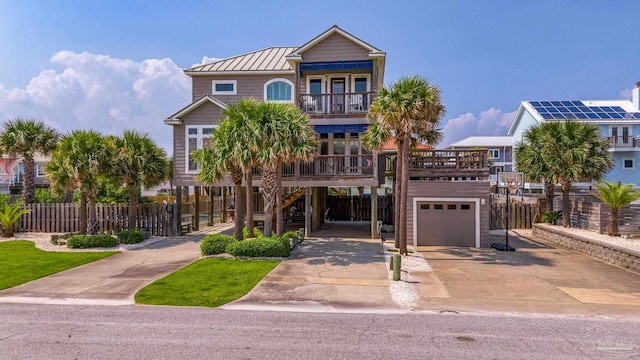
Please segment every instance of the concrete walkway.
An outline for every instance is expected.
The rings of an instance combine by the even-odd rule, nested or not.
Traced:
[[[425,310],[445,312],[470,312],[531,313],[590,316],[601,316],[624,319],[632,318],[640,319],[640,274],[623,269],[571,250],[545,244],[525,230],[518,235],[510,236],[510,244],[518,250],[514,252],[499,252],[491,248],[487,249],[443,247],[417,247],[433,268],[433,273],[412,274],[411,278],[420,297],[416,310]],[[503,240],[505,236],[493,237],[496,242]]]
[[[393,302],[390,294],[388,275],[380,241],[365,238],[370,234],[368,225],[333,222],[327,229],[315,231],[312,238],[306,239],[293,250],[291,257],[280,264],[259,283],[252,291],[242,298],[222,307],[226,309],[250,309],[319,312],[373,312],[377,313],[402,312],[401,308]]]
[[[134,304],[134,296],[137,291],[156,280],[174,272],[198,259],[200,255],[199,243],[206,232],[222,232],[231,229],[234,224],[222,224],[185,236],[164,238],[138,249],[126,251],[110,257],[61,272],[11,288],[0,291],[0,302],[17,303],[78,304],[123,305]]]

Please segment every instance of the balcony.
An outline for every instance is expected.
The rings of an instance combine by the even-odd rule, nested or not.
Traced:
[[[487,155],[486,151],[467,150],[430,150],[426,151],[413,151],[409,160],[409,172],[411,178],[420,178],[429,179],[459,177],[472,177],[478,179],[488,179],[489,173],[489,168],[487,162]],[[396,157],[387,157],[385,172],[386,176],[395,176],[395,169]]]
[[[303,162],[295,162],[283,165],[282,172],[282,180],[323,180],[341,178],[366,178],[373,179],[375,166],[374,161],[374,157],[371,153],[362,155],[319,155],[312,161],[307,163]],[[261,170],[255,167],[253,170],[254,177],[261,178]]]
[[[374,92],[367,92],[363,93],[350,93],[328,94],[300,94],[299,103],[302,111],[313,116],[325,116],[329,117],[334,116],[350,116],[361,117],[366,115],[374,97]]]
[[[640,138],[635,137],[627,135],[628,136],[609,136],[608,139],[610,149],[615,150],[636,148],[640,147]]]

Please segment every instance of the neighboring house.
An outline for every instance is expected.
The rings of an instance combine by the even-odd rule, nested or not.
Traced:
[[[604,137],[608,139],[610,146],[610,150],[615,167],[605,175],[605,180],[615,182],[631,183],[640,188],[640,80],[632,91],[632,101],[624,100],[593,100],[571,101],[522,101],[507,134],[513,136],[514,147],[523,140],[523,134],[525,130],[534,125],[549,121],[554,121],[570,119],[592,123],[598,127]]]
[[[5,194],[22,192],[22,182],[24,174],[24,165],[22,159],[18,157],[12,157],[4,154],[0,159],[0,193]],[[50,156],[44,156],[37,153],[34,159],[35,163],[34,176],[36,187],[48,187],[49,183],[45,176],[45,169],[46,165],[50,160]]]
[[[321,225],[327,207],[328,187],[365,187],[375,204],[379,188],[385,185],[385,179],[394,177],[395,151],[374,154],[362,146],[360,139],[370,121],[366,115],[377,92],[383,85],[386,53],[335,25],[301,46],[270,47],[187,69],[185,73],[192,78],[192,102],[163,121],[173,128],[174,182],[179,193],[181,187],[193,187],[194,193],[200,193],[202,185],[194,177],[199,167],[191,158],[192,151],[209,145],[212,131],[223,118],[223,109],[243,98],[250,97],[265,101],[287,102],[299,107],[309,116],[310,122],[318,136],[318,155],[312,163],[295,163],[284,166],[282,180],[284,187],[306,187],[305,207],[312,218],[304,226],[311,231]],[[408,244],[488,246],[488,204],[489,188],[486,152],[462,150],[439,150],[421,149],[411,155],[408,209]],[[371,219],[378,219],[377,206],[372,206]],[[230,186],[230,180],[226,179],[215,186]],[[254,186],[260,186],[261,180],[258,174],[254,179]]]
[[[513,167],[513,156],[512,152],[513,146],[513,140],[512,136],[471,136],[451,144],[446,148],[451,149],[462,149],[466,150],[481,149],[486,149],[488,154],[490,180],[492,185],[496,183],[497,171],[512,171]]]

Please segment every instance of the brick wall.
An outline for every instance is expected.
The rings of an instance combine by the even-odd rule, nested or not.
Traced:
[[[564,228],[547,225],[539,224],[534,224],[532,234],[545,240],[545,241],[578,251],[601,260],[636,272],[640,272],[640,253],[613,245],[601,242],[562,230]]]

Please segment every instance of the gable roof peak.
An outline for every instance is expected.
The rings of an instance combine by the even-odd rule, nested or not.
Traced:
[[[376,48],[370,44],[362,40],[339,27],[339,26],[335,24],[326,30],[292,52],[287,57],[287,59],[292,60],[301,59],[302,53],[316,45],[328,37],[334,34],[338,34],[344,37],[369,51],[369,55],[373,57],[384,57],[386,53]]]

